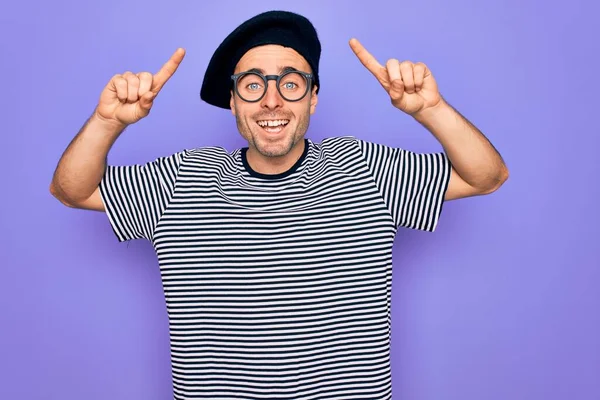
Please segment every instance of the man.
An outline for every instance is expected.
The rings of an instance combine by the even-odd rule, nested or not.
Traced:
[[[201,91],[203,101],[231,111],[249,147],[229,152],[215,146],[187,150],[136,166],[106,166],[107,153],[125,128],[147,116],[155,98],[185,56],[180,48],[159,72],[115,75],[102,92],[97,109],[63,154],[52,181],[51,192],[67,206],[105,211],[119,241],[143,238],[152,241],[159,261],[170,322],[174,391],[176,399],[246,398],[251,399],[391,399],[389,324],[393,241],[398,227],[434,231],[445,200],[492,193],[507,179],[507,170],[501,158],[484,136],[441,97],[432,74],[424,64],[390,60],[383,67],[354,39],[349,42],[354,53],[385,89],[395,107],[416,119],[440,141],[445,153],[419,154],[347,137],[333,137],[317,144],[305,138],[311,114],[315,113],[320,85],[318,71],[321,48],[316,31],[307,18],[288,12],[267,12],[254,17],[234,30],[221,44],[209,63]]]

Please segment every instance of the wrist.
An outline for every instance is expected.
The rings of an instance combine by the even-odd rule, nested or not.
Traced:
[[[112,135],[118,135],[127,128],[127,124],[125,124],[117,120],[112,119],[108,119],[98,114],[97,110],[95,110],[89,121],[89,125],[93,125],[93,126],[98,128],[102,131]]]
[[[413,118],[419,123],[424,125],[428,125],[434,121],[442,116],[450,110],[450,106],[442,97],[439,102],[432,106],[428,107],[413,114]]]

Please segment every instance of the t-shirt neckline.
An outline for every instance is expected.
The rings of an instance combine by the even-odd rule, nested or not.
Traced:
[[[254,177],[262,179],[270,180],[281,179],[287,177],[295,172],[302,164],[306,157],[308,152],[309,144],[309,140],[305,138],[304,141],[305,146],[303,152],[297,161],[287,170],[281,173],[275,174],[266,174],[258,172],[252,169],[247,160],[247,154],[248,147],[241,148],[241,157],[242,163],[247,173]]]

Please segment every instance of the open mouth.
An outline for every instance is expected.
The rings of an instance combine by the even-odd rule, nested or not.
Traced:
[[[290,121],[286,119],[280,119],[278,120],[261,120],[257,121],[257,124],[267,132],[272,133],[278,133],[282,131],[288,124]]]

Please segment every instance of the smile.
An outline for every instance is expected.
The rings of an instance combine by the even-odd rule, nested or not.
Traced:
[[[262,127],[273,127],[284,126],[288,124],[290,120],[286,120],[285,119],[281,120],[265,120],[257,121],[258,125]]]
[[[284,128],[290,121],[286,119],[283,119],[279,120],[261,120],[257,121],[257,124],[263,128],[266,131],[270,133],[277,133],[283,130]]]

